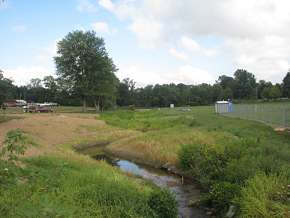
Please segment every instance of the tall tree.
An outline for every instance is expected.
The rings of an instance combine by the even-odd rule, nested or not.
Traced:
[[[255,88],[257,86],[256,83],[256,79],[254,75],[246,70],[242,69],[238,69],[234,74],[234,89],[233,87],[234,97],[237,98],[248,98],[249,96],[249,91],[248,93],[250,86],[249,86],[250,84],[252,88]],[[248,83],[249,83],[247,86],[246,85]],[[246,90],[245,87],[246,86]]]
[[[289,69],[286,75],[283,79],[282,89],[283,95],[283,96],[288,97],[290,97],[290,69]]]
[[[213,86],[212,95],[213,93],[212,98],[213,102],[215,102],[221,99],[219,98],[222,96],[220,96],[223,89],[221,85],[217,84],[214,84]]]
[[[58,56],[54,57],[55,64],[57,69],[56,73],[60,80],[82,101],[83,107],[83,112],[87,112],[87,99],[99,96],[105,97],[106,91],[102,85],[106,81],[111,79],[115,80],[117,78],[113,76],[103,76],[109,74],[113,75],[117,70],[111,58],[109,58],[105,48],[104,39],[96,36],[95,31],[73,31],[57,43],[57,52]]]
[[[234,85],[234,78],[229,76],[223,75],[221,76],[219,76],[218,81],[215,82],[220,85],[221,85],[223,89],[227,88],[228,87],[232,89]]]
[[[30,84],[27,85],[28,89],[37,88],[42,87],[42,80],[39,78],[33,78],[30,80]]]
[[[1,105],[5,102],[6,98],[5,89],[5,85],[3,81],[4,75],[3,77],[3,72],[4,71],[0,70],[0,105]]]
[[[273,86],[271,89],[269,96],[273,99],[276,99],[282,96],[280,89],[276,86]]]

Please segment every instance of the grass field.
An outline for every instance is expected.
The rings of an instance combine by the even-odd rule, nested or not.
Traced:
[[[123,217],[129,215],[143,217],[150,217],[150,209],[146,206],[142,209],[139,205],[144,205],[153,191],[150,187],[139,185],[134,178],[127,178],[115,169],[108,166],[104,163],[97,163],[86,156],[76,154],[72,149],[88,144],[115,140],[105,148],[108,152],[155,166],[170,162],[186,170],[188,175],[195,176],[202,182],[205,192],[202,198],[195,202],[191,202],[192,206],[206,205],[219,209],[221,215],[226,213],[230,205],[235,205],[237,217],[287,217],[290,207],[287,194],[290,181],[290,151],[289,147],[290,131],[275,131],[273,127],[256,121],[215,114],[214,107],[196,107],[180,108],[143,111],[126,111],[120,110],[97,112],[91,109],[88,116],[81,113],[82,107],[58,107],[57,112],[52,114],[31,114],[24,119],[43,119],[35,130],[31,129],[27,134],[37,145],[42,139],[39,128],[46,127],[59,123],[62,131],[66,135],[66,129],[70,131],[65,142],[54,142],[54,146],[45,145],[36,149],[47,148],[46,152],[50,152],[50,156],[45,156],[34,159],[27,159],[26,163],[31,166],[30,170],[39,168],[44,170],[48,167],[47,175],[52,175],[53,170],[59,162],[62,164],[61,171],[65,162],[70,166],[60,172],[69,180],[54,184],[55,188],[50,196],[54,202],[68,204],[78,208],[85,213],[84,208],[88,208],[95,214],[107,216]],[[114,181],[120,183],[120,187],[113,189],[109,197],[102,190],[109,190]],[[95,167],[105,168],[92,177],[88,176],[87,172],[94,174],[91,169]],[[14,116],[22,115],[20,110],[9,108],[8,112]],[[129,214],[125,213],[135,200],[140,202]],[[113,196],[115,192],[123,193],[122,189],[127,186],[132,192],[128,190],[128,194]],[[79,196],[86,192],[86,202],[72,196]],[[88,190],[96,187],[99,192],[95,192],[91,195]],[[66,120],[56,116],[60,113],[67,116]],[[101,122],[105,121],[107,125],[97,125],[96,121]],[[99,202],[100,207],[94,206],[93,201]],[[102,206],[109,201],[114,203],[108,206]],[[37,196],[32,200],[37,206]],[[126,201],[125,205],[118,204],[119,201]],[[141,199],[133,193],[145,196]],[[87,163],[80,165],[82,171],[78,166],[78,162]],[[94,186],[93,183],[97,183],[102,186]],[[98,178],[103,178],[103,184]],[[128,180],[133,186],[128,186]],[[7,197],[7,203],[12,200]],[[115,206],[119,209],[113,212]],[[101,196],[97,201],[96,195]],[[55,177],[54,182],[60,179]],[[69,193],[72,188],[75,192]],[[127,197],[132,199],[127,202]],[[77,121],[78,124],[71,125]],[[135,192],[136,188],[141,190]],[[80,181],[75,179],[80,177]],[[57,190],[61,191],[59,195]]]
[[[192,175],[196,175],[205,186],[206,193],[200,201],[192,202],[193,205],[206,204],[217,208],[225,213],[231,204],[235,204],[239,217],[260,217],[261,211],[252,209],[255,207],[263,209],[263,218],[266,213],[282,218],[290,208],[289,204],[276,196],[283,186],[288,187],[290,173],[289,169],[290,155],[289,143],[290,135],[289,131],[275,131],[273,127],[256,121],[214,114],[214,107],[192,107],[186,108],[165,109],[144,112],[114,111],[100,113],[100,119],[104,119],[110,125],[124,129],[137,131],[132,136],[113,143],[106,148],[112,152],[122,150],[126,151],[137,160],[158,164],[169,162],[188,170]],[[256,175],[263,175],[265,182],[257,196],[251,196],[253,186],[251,184],[257,179]],[[276,205],[274,209],[267,206],[274,198]],[[261,191],[266,193],[267,198],[260,198]],[[276,173],[279,177],[272,176]],[[190,165],[196,166],[191,169]],[[273,183],[277,184],[274,189]]]
[[[290,125],[290,103],[288,102],[282,102],[280,103],[268,103],[246,104],[234,104],[233,109],[233,113],[229,113],[230,116],[234,116],[244,118],[256,120],[264,122],[273,125],[278,125],[284,127],[289,127]]]

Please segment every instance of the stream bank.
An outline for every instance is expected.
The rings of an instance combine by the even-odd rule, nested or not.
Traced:
[[[179,174],[178,169],[173,164],[169,163],[160,168],[152,167],[142,164],[135,163],[121,158],[113,156],[104,152],[104,147],[102,146],[93,147],[80,150],[77,151],[85,155],[89,155],[93,158],[97,160],[103,159],[109,164],[114,166],[118,166],[122,170],[129,171],[141,176],[146,179],[150,179],[154,182],[156,186],[163,187],[169,187],[170,191],[176,196],[176,200],[180,203],[178,210],[178,218],[183,218],[198,217],[202,218],[211,217],[212,211],[207,211],[194,207],[188,205],[190,201],[194,201],[198,199],[201,194],[199,185],[196,181],[189,179],[184,179],[182,185],[182,178]]]

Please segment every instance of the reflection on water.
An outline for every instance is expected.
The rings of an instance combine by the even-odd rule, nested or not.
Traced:
[[[160,186],[164,187],[167,185],[167,181],[181,182],[181,180],[180,176],[168,172],[168,171],[146,166],[133,163],[129,161],[118,158],[111,156],[108,155],[102,151],[104,147],[92,147],[94,148],[83,149],[85,150],[81,150],[78,152],[87,155],[89,155],[93,158],[97,160],[104,160],[109,164],[113,166],[117,166],[121,169],[125,171],[129,171],[142,176],[143,178],[150,179],[158,186]]]
[[[136,164],[122,159],[107,155],[102,151],[104,147],[93,147],[95,148],[90,148],[78,151],[80,153],[85,155],[89,155],[93,158],[97,160],[105,160],[109,165],[117,166],[121,169],[125,171],[129,171],[142,176],[143,178],[150,179],[159,187],[167,187],[167,181],[181,182],[181,177],[175,174],[170,173],[167,171],[152,167],[148,167],[143,165]],[[185,194],[184,190],[186,187],[193,188],[197,185],[193,181],[185,180],[184,182],[184,186],[178,186],[170,187],[170,191],[176,195],[176,200],[179,200],[180,205],[178,209],[179,213],[178,217],[208,217],[204,211],[200,211],[199,209],[188,206],[189,200],[196,200],[199,194],[195,195],[190,194],[191,189],[185,189],[188,190]]]
[[[120,166],[118,163],[120,160],[112,158],[109,156],[105,154],[99,154],[101,155],[96,155],[92,156],[93,159],[100,160],[104,160],[109,164],[113,166]]]

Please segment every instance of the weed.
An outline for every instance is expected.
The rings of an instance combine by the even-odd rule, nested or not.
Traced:
[[[178,206],[179,204],[177,200],[176,202],[174,195],[171,193],[170,192],[169,188],[165,189],[157,188],[150,194],[149,198],[148,203],[152,210],[153,210],[153,214],[158,217],[163,217],[174,218],[177,216],[178,212]]]

